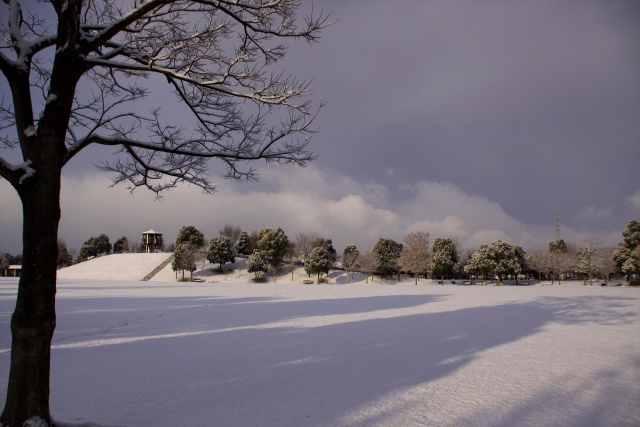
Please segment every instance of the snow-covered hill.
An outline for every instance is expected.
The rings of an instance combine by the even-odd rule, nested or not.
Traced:
[[[113,280],[142,280],[145,276],[151,272],[171,255],[170,253],[127,253],[125,254],[113,254],[99,257],[86,261],[58,270],[57,275],[58,279]]]

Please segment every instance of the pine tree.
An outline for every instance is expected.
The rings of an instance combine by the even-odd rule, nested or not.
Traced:
[[[331,253],[327,250],[326,246],[318,246],[312,250],[305,260],[304,267],[305,271],[310,275],[313,274],[317,274],[318,279],[318,283],[320,283],[320,278],[321,274],[328,274],[330,268],[332,264],[331,259]]]
[[[243,256],[248,256],[252,253],[249,247],[249,237],[248,233],[244,232],[241,232],[240,236],[239,236],[236,248],[237,254]]]
[[[113,247],[113,252],[114,254],[119,253],[124,253],[129,252],[129,246],[128,239],[124,236],[122,236],[114,242]]]
[[[222,274],[224,264],[228,262],[232,263],[235,262],[234,252],[233,251],[231,242],[227,236],[220,236],[211,239],[206,257],[209,262],[219,264],[219,269]]]
[[[640,221],[636,220],[632,220],[628,224],[626,228],[623,232],[623,241],[619,243],[613,255],[613,257],[619,269],[623,272],[629,281],[630,281],[633,274],[640,274]]]
[[[185,244],[179,243],[181,244],[176,245],[171,266],[172,266],[172,270],[176,272],[176,278],[178,270],[183,272],[183,280],[184,278],[184,269],[183,265],[185,256],[184,253],[185,248]]]
[[[397,263],[404,245],[402,245],[389,238],[380,238],[373,248],[373,252],[377,256],[378,268],[383,277],[390,273],[397,272],[398,268]]]
[[[266,228],[261,230],[258,242],[255,250],[262,252],[266,259],[269,266],[275,269],[279,266],[283,259],[289,246],[289,241],[283,230],[280,228],[276,229]]]
[[[501,285],[502,278],[508,275],[518,275],[522,270],[522,265],[525,255],[521,248],[513,246],[506,242],[499,240],[492,243],[490,246],[484,245],[473,254],[464,269],[465,272],[483,277],[488,274],[498,277],[497,286]]]
[[[498,280],[497,286],[500,286],[503,278],[509,275],[516,275],[520,273],[522,269],[515,247],[504,241],[498,240],[493,243],[489,248],[489,254],[495,264],[494,269],[492,273],[496,275]]]
[[[73,261],[72,257],[69,252],[65,241],[61,239],[58,239],[58,251],[57,266],[58,268],[65,267],[71,265]],[[0,267],[0,274],[4,270]]]
[[[184,280],[184,271],[190,271],[192,280],[193,273],[197,268],[197,255],[199,248],[188,242],[184,242],[177,245],[174,253],[174,257],[172,263],[172,270],[177,272],[178,270],[182,271],[182,277]]]
[[[99,255],[108,254],[111,252],[112,245],[110,244],[109,239],[106,235],[102,234],[96,237],[92,237],[85,241],[81,248],[80,257],[85,260]]]
[[[194,226],[183,226],[180,230],[176,238],[176,247],[182,243],[189,243],[197,247],[201,247],[205,245],[204,235]]]
[[[260,274],[267,271],[268,267],[268,263],[266,255],[262,252],[256,251],[248,257],[247,262],[247,271],[250,273],[254,273],[256,279],[260,278]]]
[[[439,277],[441,278],[441,283],[444,283],[444,276],[453,273],[456,266],[460,259],[457,250],[456,244],[453,239],[447,238],[436,238],[433,243],[430,267],[432,276]]]
[[[475,276],[484,280],[487,274],[491,273],[495,267],[494,268],[494,263],[489,256],[489,249],[488,245],[482,245],[477,251],[473,253],[464,268],[465,273]]]
[[[332,266],[337,260],[337,252],[334,248],[332,244],[332,239],[320,237],[314,241],[313,248],[320,247],[324,247],[327,251],[330,262]]]

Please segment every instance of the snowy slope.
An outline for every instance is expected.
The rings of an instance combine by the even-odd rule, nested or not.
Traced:
[[[82,279],[105,280],[140,280],[169,257],[171,253],[149,253],[135,254],[127,253],[125,254],[113,254],[99,257],[58,270],[57,277],[60,279]]]
[[[409,280],[400,284],[304,285],[283,276],[265,284],[239,283],[247,271],[221,276],[200,272],[205,281],[197,283],[79,280],[60,279],[57,297],[57,327],[53,342],[51,396],[52,416],[61,423],[72,426],[416,426],[639,426],[640,418],[640,289],[627,287],[543,286],[514,287],[438,285],[425,281],[416,286]],[[15,303],[16,279],[1,279],[0,284],[0,399],[4,401],[10,354],[9,319]]]

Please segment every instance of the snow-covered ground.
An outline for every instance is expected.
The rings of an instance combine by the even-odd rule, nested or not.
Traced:
[[[344,274],[333,273],[328,285],[302,285],[303,272],[283,273],[266,283],[252,284],[247,270],[221,275],[206,270],[196,274],[203,282],[177,282],[169,266],[149,282],[118,280],[114,271],[134,271],[130,258],[109,256],[102,259],[111,280],[61,278],[70,273],[61,269],[57,298],[58,321],[52,351],[51,407],[54,420],[70,426],[463,426],[640,426],[640,288],[585,286],[574,283],[557,286],[465,286],[421,281],[417,287],[412,281],[345,284]],[[17,279],[0,279],[0,400],[4,401],[9,363],[9,322],[15,299]],[[140,263],[136,278],[149,274],[149,267]]]
[[[60,269],[57,275],[58,279],[73,279],[118,280],[141,280],[171,255],[168,253],[144,253],[142,254],[114,254],[107,256],[98,257],[86,262],[82,262],[66,268]]]

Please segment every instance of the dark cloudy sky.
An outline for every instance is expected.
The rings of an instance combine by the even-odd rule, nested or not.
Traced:
[[[109,177],[91,167],[111,152],[94,148],[73,160],[64,172],[63,211],[60,234],[76,249],[89,237],[106,232],[112,241],[122,235],[136,240],[145,229],[156,228],[172,241],[181,226],[193,224],[211,238],[226,223],[248,230],[281,226],[291,238],[299,231],[312,231],[333,239],[339,253],[349,241],[366,251],[382,236],[400,240],[410,231],[427,231],[434,237],[456,237],[462,246],[473,247],[501,238],[528,248],[545,246],[553,238],[556,212],[560,215],[562,238],[578,243],[591,235],[599,236],[603,245],[615,245],[629,220],[640,217],[640,2],[632,0],[424,1],[315,1],[313,9],[329,11],[336,24],[325,30],[319,44],[293,43],[282,65],[302,78],[311,79],[316,100],[323,95],[329,102],[317,120],[321,131],[313,139],[313,149],[320,157],[307,169],[264,167],[260,184],[240,184],[219,180],[220,192],[204,197],[196,189],[183,187],[168,193],[160,204],[141,190],[131,197],[125,188],[107,189]],[[0,181],[0,252],[20,250],[20,213],[15,194],[5,181]],[[310,10],[311,1],[303,1],[304,10]]]

